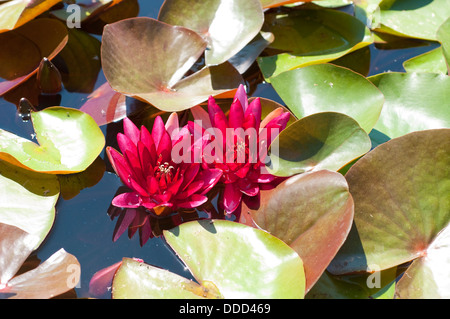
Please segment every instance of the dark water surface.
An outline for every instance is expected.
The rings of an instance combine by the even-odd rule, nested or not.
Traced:
[[[173,253],[160,238],[152,238],[141,248],[137,234],[130,240],[125,232],[115,243],[112,239],[117,219],[113,220],[107,214],[111,201],[117,190],[122,184],[117,176],[107,170],[100,181],[94,186],[85,189],[72,199],[65,200],[61,197],[57,204],[57,213],[54,225],[43,245],[34,253],[42,262],[61,248],[74,255],[81,264],[81,281],[75,290],[78,297],[110,298],[110,292],[100,295],[93,295],[89,293],[89,283],[93,275],[98,271],[119,261],[124,257],[134,257],[143,259],[147,263],[161,267],[190,278],[190,274]],[[401,62],[419,54],[431,50],[430,46],[411,49],[391,50],[380,50],[371,45],[371,62],[370,75],[388,71],[404,71]],[[16,114],[16,106],[0,97],[1,114],[0,119],[0,127],[26,138],[32,138],[33,129],[30,123],[24,123]],[[61,97],[60,105],[68,107],[79,108],[86,101],[89,94],[71,93],[64,90],[60,93]],[[139,0],[140,10],[139,16],[144,16],[156,18],[163,0]],[[268,98],[284,104],[269,84],[259,84],[251,94],[257,96]],[[106,80],[101,71],[98,76],[95,88],[99,88]],[[107,127],[103,125],[102,129],[106,136]],[[107,162],[104,151],[100,156]]]

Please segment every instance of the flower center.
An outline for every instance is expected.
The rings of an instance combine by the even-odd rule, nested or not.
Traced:
[[[160,164],[160,162],[158,162],[154,172],[155,173],[155,177],[159,180],[163,178],[164,178],[166,183],[170,183],[172,181],[173,175],[172,170],[175,168],[172,166],[167,162]]]

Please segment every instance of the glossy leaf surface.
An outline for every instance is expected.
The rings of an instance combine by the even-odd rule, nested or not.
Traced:
[[[158,19],[169,24],[181,26],[191,29],[203,36],[208,43],[208,48],[205,54],[206,65],[217,65],[226,61],[237,53],[258,34],[263,23],[264,18],[261,6],[258,0],[208,0],[200,2],[195,0],[166,0],[160,10]]]
[[[304,294],[305,282],[302,262],[298,255],[282,241],[266,232],[234,222],[219,220],[210,221],[205,220],[188,222],[163,233],[168,243],[192,273],[201,287],[194,285],[188,280],[167,272],[151,268],[142,275],[144,281],[133,280],[131,285],[126,285],[124,280],[136,275],[136,271],[129,271],[126,277],[119,277],[119,283],[114,278],[113,287],[115,296],[138,297],[134,292],[141,290],[145,296],[156,298],[162,296],[161,290],[166,290],[170,293],[163,296],[177,298],[189,296],[194,297],[192,292],[201,297],[205,292],[224,298],[303,298]],[[178,289],[174,290],[174,284]]]
[[[280,184],[274,190],[261,190],[260,203],[255,207],[251,208],[243,206],[240,222],[248,225],[262,228],[285,242],[299,254],[304,263],[306,279],[306,292],[314,285],[344,242],[352,224],[353,218],[353,201],[349,192],[347,182],[341,174],[329,171],[323,170],[315,172],[306,173],[291,177]]]
[[[35,248],[45,239],[53,224],[55,217],[55,206],[59,196],[59,183],[56,176],[34,172],[18,167],[16,167],[0,159],[0,183],[2,191],[0,193],[0,223],[11,225],[19,228],[31,235],[37,237],[38,240],[33,248]]]
[[[364,130],[369,133],[376,123],[382,109],[384,101],[384,96],[373,84],[364,77],[356,73],[345,68],[329,64],[318,64],[285,72],[271,79],[271,82],[274,88],[292,112],[299,118],[321,112],[336,112],[343,113],[355,119]]]
[[[355,120],[341,113],[328,112],[314,114],[303,118],[294,123],[281,132],[273,142],[269,150],[270,154],[270,163],[267,165],[270,173],[279,176],[288,176],[309,171],[315,171],[325,169],[336,171],[348,163],[369,151],[371,146],[370,138]]]
[[[450,219],[449,177],[450,165],[450,129],[437,129],[415,132],[391,140],[377,147],[351,167],[346,176],[355,204],[354,227],[351,231],[348,239],[329,267],[330,272],[338,274],[377,268],[382,269],[390,268],[418,258],[410,267],[420,262],[425,265],[408,268],[407,272],[412,278],[404,277],[406,282],[399,287],[396,293],[410,295],[412,287],[423,280],[429,282],[412,295],[430,296],[429,284],[443,289],[434,291],[442,296],[448,296],[448,277],[437,275],[448,267],[447,247],[448,243],[448,226]],[[404,289],[403,285],[411,287]]]
[[[207,99],[209,95],[216,95],[236,88],[242,79],[237,70],[228,63],[222,64],[214,67],[204,68],[184,78],[183,77],[194,64],[204,51],[207,44],[198,34],[191,30],[180,26],[174,26],[149,18],[136,18],[123,20],[106,26],[103,33],[102,52],[102,60],[105,76],[113,89],[124,94],[129,95],[145,101],[164,111],[180,111],[198,104]],[[131,55],[134,59],[128,59]]]
[[[448,111],[448,93],[450,90],[450,77],[442,74],[422,73],[384,73],[369,78],[381,91],[385,97],[385,102],[382,109],[379,120],[375,126],[377,130],[392,138],[398,137],[414,131],[450,127],[450,114]]]
[[[303,9],[280,15],[276,14],[266,15],[266,23],[262,30],[274,33],[275,40],[269,47],[274,49],[287,52],[258,58],[258,63],[265,79],[270,82],[270,78],[286,71],[309,65],[328,62],[373,43],[373,38],[369,29],[357,19],[345,13],[329,9],[311,10]]]
[[[4,130],[0,130],[0,158],[17,166],[36,171],[55,174],[73,173],[82,171],[88,167],[98,156],[102,150],[105,144],[105,139],[103,134],[93,119],[85,113],[75,109],[60,107],[51,107],[38,112],[33,112],[31,116],[38,144],[13,134]]]

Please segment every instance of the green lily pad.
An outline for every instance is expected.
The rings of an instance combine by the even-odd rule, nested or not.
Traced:
[[[271,84],[290,110],[299,118],[316,113],[323,112],[336,112],[343,113],[355,119],[364,130],[369,133],[377,122],[384,103],[384,96],[374,85],[363,76],[348,69],[330,64],[320,64],[305,67],[285,72],[271,79]]]
[[[383,73],[369,78],[381,91],[385,97],[385,102],[379,120],[375,126],[377,130],[392,138],[398,137],[411,132],[422,130],[442,128],[450,128],[450,114],[448,111],[448,92],[450,92],[450,77],[442,74],[422,73]]]
[[[120,267],[113,281],[113,298],[162,298],[200,297],[247,298],[303,298],[304,294],[305,282],[302,262],[299,256],[282,241],[266,232],[258,229],[234,222],[222,220],[202,220],[188,222],[168,231],[164,231],[164,235],[168,243],[190,270],[198,283],[194,283],[177,275],[166,272],[151,266],[138,267],[135,263],[125,260],[125,264]]]
[[[390,268],[417,259],[406,271],[403,284],[398,283],[397,294],[430,296],[432,286],[438,289],[433,292],[442,296],[449,296],[448,276],[439,276],[440,272],[448,268],[448,227],[450,220],[450,135],[450,129],[438,129],[414,132],[391,140],[377,147],[352,166],[346,175],[355,204],[354,226],[340,251],[327,269],[334,274],[340,274],[366,270],[374,265],[380,270]],[[428,283],[414,293],[412,288],[420,286],[421,280]]]
[[[47,235],[53,224],[55,217],[55,205],[59,196],[59,183],[56,176],[34,172],[14,166],[0,159],[0,183],[2,191],[0,193],[0,223],[14,226],[21,229],[32,236],[38,239],[33,248],[37,248]]]
[[[286,14],[280,14],[274,13],[266,15],[266,22],[262,30],[274,33],[275,41],[268,47],[277,50],[281,50],[286,52],[275,55],[260,57],[257,60],[264,77],[269,82],[272,77],[289,70],[314,64],[326,63],[369,45],[373,42],[373,36],[368,28],[359,20],[348,14],[330,9],[310,10],[305,9],[290,12]]]
[[[441,25],[445,21],[450,17],[450,7],[447,0],[417,0],[415,1],[403,0],[390,1],[391,6],[385,6],[380,12],[380,24],[375,30],[402,36],[430,40],[437,40],[436,35],[437,31]]]
[[[332,112],[324,112],[310,115],[299,120],[292,124],[282,131],[272,143],[269,150],[270,156],[270,163],[266,166],[271,174],[279,176],[289,176],[300,173],[325,169],[337,171],[351,161],[363,155],[371,149],[371,142],[369,137],[365,131],[361,128],[355,120],[345,114]]]
[[[450,74],[450,18],[449,18],[440,26],[437,32],[437,39],[441,44],[442,49],[444,56],[446,60],[447,68],[447,69]]]
[[[161,7],[158,18],[159,20],[172,25],[182,26],[193,30],[204,37],[208,43],[208,48],[205,54],[206,65],[217,65],[223,63],[236,54],[259,33],[263,23],[264,17],[261,5],[259,0],[208,0],[199,2],[195,0],[166,0]]]
[[[306,279],[306,292],[311,289],[334,257],[346,239],[351,227],[353,219],[353,201],[349,192],[347,183],[342,174],[325,170],[315,172],[300,174],[286,180],[275,188],[270,190],[261,190],[259,206],[251,209],[244,204],[241,213],[240,222],[252,226],[256,225],[282,240],[298,253],[304,264]]]
[[[60,107],[51,107],[38,112],[32,112],[31,116],[38,144],[1,129],[0,132],[0,158],[17,166],[40,172],[54,174],[63,174],[80,172],[86,169],[96,159],[103,149],[105,142],[104,135],[93,119],[87,114],[76,109]]]
[[[447,66],[442,47],[437,48],[430,51],[407,60],[403,64],[404,69],[408,72],[425,72],[447,74]]]
[[[183,78],[205,50],[207,44],[200,35],[189,29],[179,26],[174,26],[149,18],[141,17],[121,21],[107,25],[104,29],[102,41],[102,64],[105,75],[112,88],[119,92],[147,102],[164,111],[179,111],[187,109],[204,101],[211,95],[217,95],[236,88],[242,82],[242,78],[238,71],[228,62],[212,67],[206,67]],[[133,59],[128,58],[133,55]]]

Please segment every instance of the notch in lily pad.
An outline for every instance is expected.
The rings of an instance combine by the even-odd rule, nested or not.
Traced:
[[[305,291],[305,279],[302,261],[296,252],[279,239],[264,231],[231,221],[219,220],[203,220],[188,222],[164,232],[165,239],[192,273],[197,282],[192,281],[168,271],[157,268],[132,259],[124,259],[113,280],[112,292],[113,298],[270,298],[303,298]]]

